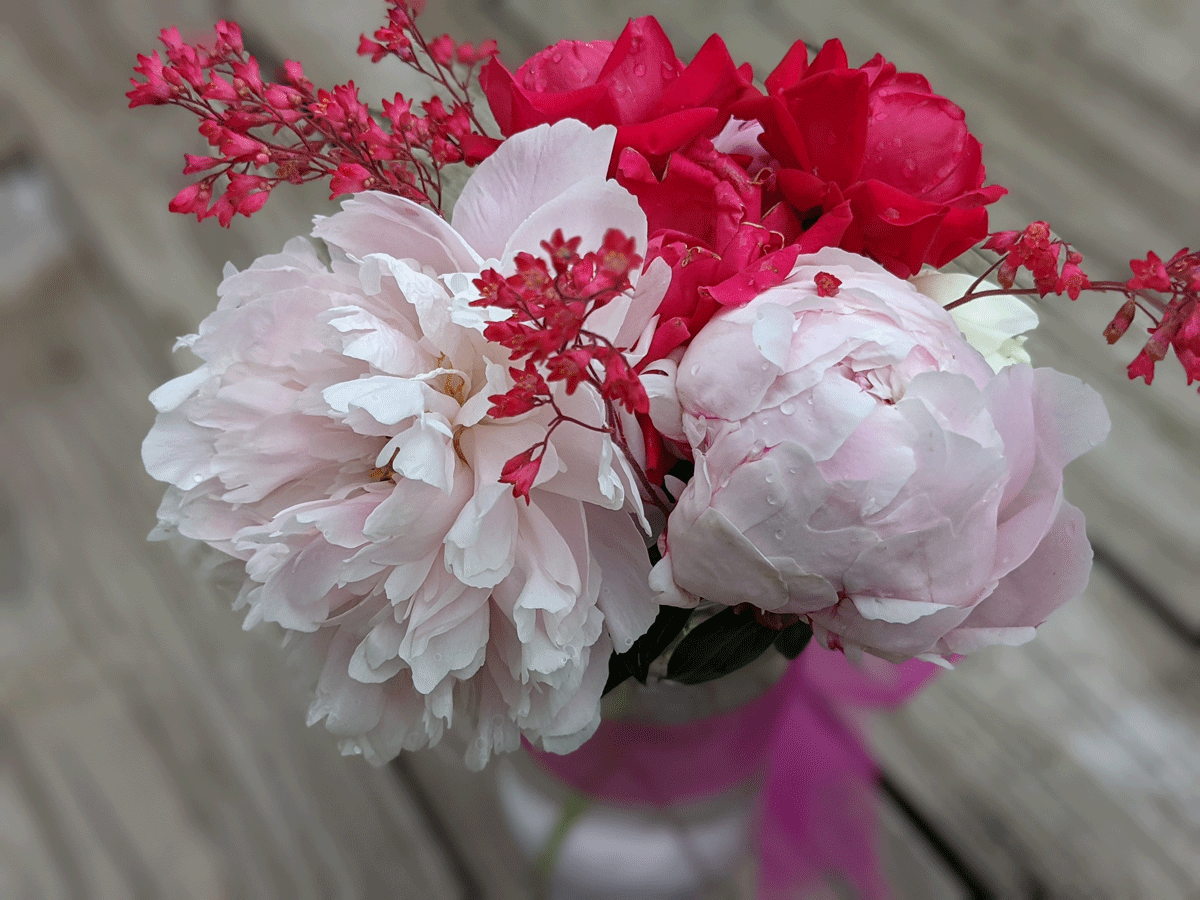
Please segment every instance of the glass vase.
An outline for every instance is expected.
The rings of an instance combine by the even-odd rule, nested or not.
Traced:
[[[753,897],[754,865],[751,839],[760,784],[758,772],[730,783],[726,773],[693,771],[687,748],[681,747],[679,765],[647,764],[611,741],[601,756],[592,749],[588,764],[594,766],[596,786],[607,781],[613,767],[622,767],[642,798],[624,797],[619,801],[589,791],[588,771],[576,768],[570,784],[548,771],[552,758],[524,751],[499,763],[496,790],[509,828],[530,863],[544,875],[548,900],[692,900],[730,900]],[[720,679],[692,687],[652,676],[645,686],[629,680],[605,697],[601,713],[606,722],[637,723],[643,735],[661,729],[664,740],[674,740],[674,727],[699,722],[737,709],[762,697],[786,670],[787,660],[771,651],[754,663]],[[687,790],[688,800],[677,800],[680,777],[701,781]]]

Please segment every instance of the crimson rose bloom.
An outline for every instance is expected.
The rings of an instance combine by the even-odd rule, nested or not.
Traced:
[[[985,186],[980,144],[967,130],[963,109],[933,92],[923,75],[899,72],[879,54],[859,69],[849,69],[843,45],[835,39],[826,43],[810,65],[804,45],[797,43],[766,80],[767,96],[746,100],[734,110],[738,117],[758,120],[764,129],[759,142],[778,161],[777,187],[806,224],[848,200],[854,217],[838,245],[844,249],[870,256],[902,278],[917,273],[924,262],[940,268],[988,235],[987,205],[1007,193],[1001,186]]]
[[[561,41],[531,57],[512,74],[495,58],[480,70],[480,82],[502,133],[506,136],[543,124],[573,117],[594,128],[608,123],[619,127],[613,159],[627,146],[656,161],[699,136],[714,137],[729,119],[729,109],[735,102],[758,94],[752,86],[753,73],[750,65],[735,66],[722,40],[714,34],[686,67],[676,56],[671,43],[654,17],[631,19],[615,43],[608,41]]]

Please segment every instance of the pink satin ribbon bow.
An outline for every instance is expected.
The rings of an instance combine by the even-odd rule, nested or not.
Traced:
[[[619,720],[602,722],[596,734],[576,752],[564,756],[532,751],[541,766],[585,795],[609,802],[637,805],[668,806],[716,795],[761,772],[765,776],[756,833],[760,900],[784,900],[824,875],[850,883],[864,900],[885,900],[887,892],[876,854],[875,765],[851,719],[854,711],[892,707],[911,696],[935,675],[938,667],[917,660],[896,666],[869,657],[862,670],[852,667],[843,656],[812,644],[767,693],[743,707],[707,719],[668,725]]]

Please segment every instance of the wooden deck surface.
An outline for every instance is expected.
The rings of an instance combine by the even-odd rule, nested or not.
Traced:
[[[382,771],[339,755],[324,731],[305,729],[303,679],[283,663],[273,635],[241,632],[239,617],[167,546],[145,543],[161,489],[142,472],[138,447],[153,418],[146,394],[186,362],[169,357],[170,343],[212,309],[221,267],[272,251],[328,206],[320,189],[279,196],[256,218],[226,231],[169,214],[165,204],[182,183],[181,154],[199,142],[182,112],[124,110],[130,65],[167,23],[197,34],[222,15],[240,20],[262,56],[301,58],[318,84],[353,77],[370,97],[406,86],[398,68],[370,66],[352,56],[358,32],[375,28],[383,3],[369,0],[0,0],[0,898],[531,898],[539,888],[499,826],[488,774],[469,776],[441,751],[413,755]],[[1030,646],[978,653],[899,712],[874,719],[870,731],[885,774],[884,846],[898,898],[1200,899],[1200,398],[1168,364],[1151,390],[1123,377],[1133,346],[1104,347],[1099,335],[1111,304],[1043,306],[1043,326],[1029,345],[1037,360],[1080,375],[1103,391],[1116,425],[1111,441],[1069,471],[1068,496],[1086,512],[1098,559],[1088,594],[1056,614]],[[1107,275],[1150,246],[1162,255],[1200,238],[1200,5],[1190,0],[732,0],[722,3],[611,0],[602,7],[541,0],[429,0],[428,27],[468,38],[497,37],[511,65],[555,39],[613,37],[630,14],[656,13],[685,59],[715,30],[762,76],[792,40],[842,36],[854,62],[881,51],[903,69],[918,70],[966,109],[994,179],[1012,189],[993,222],[1002,228],[1045,217]]]

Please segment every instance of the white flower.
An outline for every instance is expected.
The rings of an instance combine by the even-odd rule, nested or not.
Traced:
[[[1029,364],[1031,359],[1024,347],[1024,333],[1037,328],[1038,317],[1035,311],[1017,297],[1005,294],[974,299],[949,311],[966,340],[984,356],[994,372],[1017,363]],[[927,269],[908,280],[916,289],[944,307],[961,298],[976,280],[972,275],[954,273],[942,273]],[[998,290],[998,285],[984,281],[979,288],[983,291]]]
[[[599,247],[605,230],[618,227],[646,248],[646,219],[633,196],[605,177],[616,130],[567,121],[517,134],[476,170],[457,203],[452,225],[412,203],[384,194],[359,194],[313,228],[329,249],[330,264],[302,237],[223,281],[219,306],[185,342],[205,363],[151,395],[160,415],[142,450],[150,474],[170,484],[160,511],[160,533],[180,532],[245,561],[247,624],[277,622],[325,659],[309,716],[344,738],[344,751],[363,753],[375,762],[435,742],[456,715],[470,722],[469,765],[481,767],[493,751],[515,750],[522,735],[555,752],[574,750],[596,729],[611,648],[625,649],[648,627],[657,610],[647,590],[641,503],[628,465],[607,435],[569,424],[555,430],[528,504],[498,480],[504,462],[544,438],[551,415],[544,407],[512,419],[488,419],[489,397],[510,388],[508,351],[483,339],[482,330],[500,311],[473,307],[476,273],[492,267],[510,275],[517,252],[536,253],[555,228],[583,237],[582,249]],[[667,283],[662,268],[651,267],[629,297],[588,324],[627,349],[646,331]],[[601,402],[582,389],[557,401],[574,418],[602,425]]]

